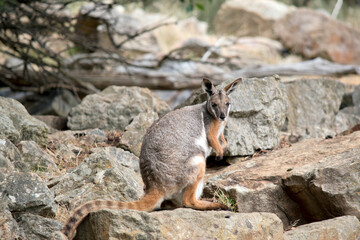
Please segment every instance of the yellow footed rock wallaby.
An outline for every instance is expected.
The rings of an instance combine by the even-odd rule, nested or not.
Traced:
[[[183,206],[201,210],[228,209],[228,207],[220,203],[199,200],[202,193],[206,162],[206,158],[210,153],[211,147],[215,150],[217,157],[222,158],[227,144],[223,135],[224,129],[231,105],[229,95],[241,81],[241,79],[236,80],[221,90],[217,90],[209,79],[204,79],[201,86],[208,95],[208,100],[201,104],[186,107],[170,112],[155,122],[148,130],[143,139],[140,157],[140,168],[143,181],[145,185],[145,196],[140,200],[133,202],[122,202],[103,200],[90,201],[77,208],[64,226],[62,232],[68,239],[72,238],[74,232],[79,224],[89,213],[104,209],[133,209],[143,211],[151,211],[158,208],[164,200],[170,200],[178,206]]]

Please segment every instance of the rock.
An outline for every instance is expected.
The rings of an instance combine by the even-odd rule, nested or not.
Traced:
[[[138,157],[140,156],[141,147],[143,138],[147,130],[158,117],[157,113],[151,112],[149,113],[141,113],[137,116],[134,119],[125,129],[124,133],[121,137],[120,143],[122,148],[128,150],[134,154]]]
[[[360,106],[360,85],[359,85],[356,87],[355,88],[352,95],[352,100],[354,105],[356,106]]]
[[[349,64],[360,64],[360,50],[358,46],[360,45],[360,32],[337,20],[323,13],[308,9],[299,9],[290,13],[289,13],[276,23],[274,27],[275,33],[285,46],[289,48],[293,51],[301,54],[308,58],[322,57],[338,63]]]
[[[133,39],[129,39],[126,43],[121,43],[130,36],[134,35],[138,32],[148,27],[148,21],[146,24],[142,24],[140,19],[138,19],[130,15],[124,13],[124,8],[120,5],[112,5],[112,7],[108,7],[107,5],[98,5],[92,2],[89,3],[83,5],[77,20],[76,28],[76,32],[80,38],[92,44],[102,48],[116,50],[116,45],[123,44],[121,48],[125,51],[130,51],[143,53],[160,51],[159,50],[158,44],[154,35],[151,31],[140,35]],[[112,40],[108,37],[110,33]],[[110,31],[108,33],[108,27]],[[115,44],[114,47],[113,40]]]
[[[239,37],[241,38],[228,37],[226,41],[224,41],[223,46],[219,47],[218,53],[223,59],[223,61],[228,61],[227,65],[229,65],[231,69],[235,71],[235,73],[238,71],[246,71],[250,67],[255,67],[259,68],[261,66],[271,66],[274,64],[279,64],[283,58],[281,54],[285,49],[282,44],[278,41],[269,38],[256,36],[257,37]],[[247,76],[240,74],[236,76],[249,77],[257,77],[250,74]],[[268,74],[264,76],[269,76],[273,74]]]
[[[340,106],[345,89],[345,87],[343,83],[337,81],[325,79],[301,79],[283,83],[282,86],[286,94],[289,101],[289,106],[287,110],[286,119],[283,129],[284,130],[294,135],[298,135],[304,138],[323,138],[336,135],[335,126],[335,118],[340,108]]]
[[[271,239],[278,240],[283,239],[283,233],[281,221],[273,214],[265,213],[260,213],[240,214],[223,211],[197,211],[190,209],[177,209],[173,211],[162,211],[149,213],[130,210],[120,210],[116,211],[104,210],[95,213],[91,213],[78,228],[76,239],[80,240],[85,239],[89,240],[112,239],[193,239],[251,239],[256,240]]]
[[[270,149],[275,148],[279,145],[280,135],[280,128],[283,124],[285,119],[285,114],[286,104],[284,94],[280,88],[280,84],[273,76],[261,79],[254,78],[252,79],[244,79],[238,88],[230,96],[232,104],[227,125],[224,132],[225,137],[228,143],[228,151],[224,154],[227,156],[252,155],[257,149]],[[204,93],[200,94],[200,90],[193,93],[193,95],[181,106],[197,104],[206,101],[207,95]],[[219,86],[220,89],[232,81],[226,81]]]
[[[212,192],[219,188],[224,192],[227,192],[238,208],[239,212],[254,212],[258,211],[275,213],[283,222],[285,230],[298,220],[300,224],[332,218],[337,216],[352,215],[359,217],[360,197],[358,193],[360,165],[359,157],[360,145],[360,132],[356,132],[350,135],[328,139],[307,139],[283,148],[249,160],[238,162],[221,170],[207,175],[207,182],[204,192],[206,197],[213,196]]]
[[[10,211],[14,214],[19,213],[25,213],[23,212],[38,214],[42,216],[54,216],[56,212],[57,208],[54,204],[54,200],[53,195],[49,190],[44,182],[36,174],[32,173],[18,173],[14,172],[6,175],[2,181],[0,181],[0,192],[6,195],[9,200],[8,206]]]
[[[10,141],[6,139],[0,139],[0,168],[2,173],[8,173],[16,171],[23,171],[25,172],[29,170],[28,165],[22,161],[22,159],[20,153],[14,144]]]
[[[353,240],[357,239],[360,235],[360,225],[359,221],[356,217],[352,216],[343,216],[345,217],[340,217],[304,225],[291,230],[284,233],[284,240],[309,240],[330,239]]]
[[[62,229],[63,224],[55,220],[47,218],[42,217],[37,215],[29,214],[25,213],[20,216],[18,220],[18,223],[21,229],[25,236],[24,240],[25,239],[38,240],[45,240],[49,239],[52,235],[54,231],[58,231]]]
[[[327,142],[328,146],[322,146],[321,152],[329,152],[334,154],[326,153],[319,157],[317,161],[292,170],[283,176],[283,183],[288,194],[294,201],[298,202],[304,217],[309,221],[317,221],[345,215],[352,215],[360,219],[360,202],[359,187],[360,181],[359,177],[360,167],[360,163],[359,159],[360,153],[360,132],[355,132],[341,142],[337,139]],[[344,149],[335,149],[335,144],[341,145]]]
[[[47,141],[48,128],[46,124],[30,116],[24,107],[17,101],[12,99],[0,97],[0,137],[6,137],[15,144],[19,143],[22,140],[32,140],[36,142],[41,145],[46,145]]]
[[[54,161],[52,157],[46,152],[39,147],[34,141],[21,141],[18,146],[19,151],[20,149],[21,156],[23,161],[30,165],[30,169],[33,171],[45,171],[49,172],[58,171],[57,166]]]
[[[56,90],[51,92],[46,95],[37,96],[37,101],[29,106],[27,108],[31,115],[54,115],[62,117],[66,117],[72,108],[79,104],[79,100],[75,97],[74,93],[65,89],[60,90]]]
[[[360,105],[358,106],[351,106],[340,110],[335,119],[335,130],[337,134],[340,134],[350,129],[360,123]]]
[[[170,110],[169,106],[148,89],[136,87],[125,87],[111,86],[97,94],[88,95],[84,98],[81,104],[73,108],[68,117],[68,127],[73,130],[79,130],[97,128],[105,130],[110,130],[114,129],[119,130],[124,130],[139,113],[150,112],[155,112],[161,116]]]
[[[161,99],[169,104],[172,109],[173,109],[179,105],[184,103],[191,95],[192,90],[179,90],[181,91],[173,90],[154,90],[154,91]]]
[[[11,213],[9,210],[8,205],[9,199],[8,199],[3,195],[4,196],[0,196],[0,226],[1,224],[0,231],[0,239],[12,240],[25,239],[23,232],[20,229],[18,224],[14,218],[13,218]],[[1,181],[1,174],[0,176],[0,183]]]
[[[48,127],[58,130],[66,130],[67,126],[66,127],[67,118],[53,115],[34,115],[35,118],[45,123]]]
[[[72,209],[87,201],[98,199],[104,199],[124,201],[128,201],[138,199],[143,195],[143,184],[140,175],[138,158],[134,155],[121,149],[112,147],[105,148],[93,149],[94,152],[73,170],[57,179],[52,181],[50,190],[54,192],[56,201],[62,205],[68,206],[69,209]]]
[[[273,30],[274,24],[278,19],[280,19],[293,9],[284,4],[273,0],[259,0],[255,1],[249,0],[232,0],[224,2],[222,5],[214,20],[214,26],[216,33],[235,35],[239,37],[242,36],[261,36],[274,38],[274,34]]]

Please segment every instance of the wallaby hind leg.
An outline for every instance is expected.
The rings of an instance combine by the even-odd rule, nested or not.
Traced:
[[[199,169],[199,172],[196,181],[192,184],[188,186],[185,190],[183,197],[183,204],[187,207],[200,210],[211,210],[222,209],[227,210],[228,208],[227,206],[221,203],[216,203],[197,199],[201,196],[198,196],[200,191],[198,188],[202,187],[203,180],[205,173],[205,158],[202,156],[197,156],[192,159],[196,159],[196,160],[192,162],[195,162]],[[202,161],[198,160],[202,157]]]

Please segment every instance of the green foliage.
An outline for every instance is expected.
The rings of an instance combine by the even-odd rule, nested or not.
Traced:
[[[236,202],[233,198],[231,198],[227,192],[225,192],[219,188],[217,188],[214,193],[214,197],[220,201],[220,202],[229,207],[232,211],[233,212],[238,212],[238,210]]]

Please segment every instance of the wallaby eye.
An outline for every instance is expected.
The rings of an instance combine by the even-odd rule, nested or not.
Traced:
[[[227,106],[231,106],[229,105],[232,103],[228,102],[226,104]]]
[[[212,107],[216,107],[217,105],[217,104],[212,102],[211,105]]]

